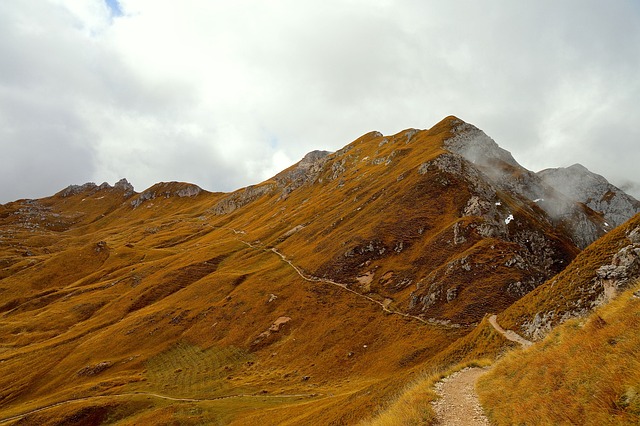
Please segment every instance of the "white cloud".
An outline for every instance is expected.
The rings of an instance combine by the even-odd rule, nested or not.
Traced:
[[[26,0],[0,3],[0,145],[6,154],[0,161],[0,178],[15,183],[0,190],[0,202],[22,197],[46,196],[69,184],[129,178],[139,191],[161,180],[187,180],[211,190],[230,190],[265,179],[315,149],[335,150],[371,129],[391,134],[407,127],[427,128],[451,113],[482,128],[528,168],[536,169],[579,162],[616,182],[640,181],[637,169],[640,113],[637,71],[640,67],[640,11],[633,2],[565,1],[516,2],[508,1],[345,1],[301,2],[292,0],[217,2],[202,0],[120,0],[122,16],[118,16],[101,0]],[[53,158],[56,165],[42,165]]]

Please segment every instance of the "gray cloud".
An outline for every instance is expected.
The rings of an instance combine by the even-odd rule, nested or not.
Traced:
[[[0,175],[8,183],[0,189],[0,201],[49,195],[71,183],[113,181],[126,176],[140,191],[158,181],[187,180],[211,190],[230,190],[266,179],[313,149],[337,149],[369,130],[394,133],[408,127],[427,128],[451,113],[482,128],[526,167],[534,170],[580,163],[615,182],[636,189],[640,111],[640,83],[636,77],[640,66],[640,9],[634,2],[564,1],[517,2],[507,1],[351,1],[297,2],[293,0],[236,2],[120,0],[121,17],[102,0],[28,0],[0,3],[0,146],[3,152]]]

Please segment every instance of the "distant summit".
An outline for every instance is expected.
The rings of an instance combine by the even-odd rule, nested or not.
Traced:
[[[474,126],[461,121],[455,122],[452,131],[453,136],[444,142],[444,146],[449,150],[460,155],[475,165],[488,177],[491,182],[499,187],[502,191],[522,197],[535,204],[547,213],[549,219],[553,224],[562,228],[567,232],[576,245],[583,248],[590,244],[610,229],[602,218],[598,216],[600,212],[587,208],[577,200],[561,192],[533,172],[521,166],[509,152],[499,147],[497,143],[483,132]],[[627,219],[634,214],[629,211]]]
[[[595,211],[602,213],[608,225],[612,227],[618,226],[640,211],[640,202],[633,197],[607,181],[603,176],[593,173],[581,164],[575,164],[566,168],[551,168],[540,171],[536,174],[548,185],[567,196],[588,206]]]
[[[112,190],[121,191],[125,197],[129,197],[135,193],[134,188],[125,178],[122,178],[112,186],[108,183],[104,181],[101,185],[97,185],[93,182],[89,182],[82,185],[71,185],[56,194],[65,197],[82,193],[94,193],[103,190]]]

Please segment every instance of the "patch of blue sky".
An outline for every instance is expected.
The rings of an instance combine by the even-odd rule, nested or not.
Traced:
[[[112,18],[113,17],[118,17],[123,16],[123,12],[118,0],[105,0],[105,2],[111,13]]]

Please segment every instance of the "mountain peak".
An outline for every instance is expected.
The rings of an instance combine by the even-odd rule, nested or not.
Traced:
[[[595,211],[603,213],[605,219],[609,225],[614,227],[620,225],[640,211],[640,202],[620,189],[608,182],[606,178],[589,170],[583,165],[577,163],[565,168],[551,168],[540,171],[536,174],[548,185],[565,195],[588,206]]]
[[[194,184],[183,182],[161,182],[154,185],[143,192],[141,194],[131,201],[131,207],[136,208],[145,202],[157,198],[173,198],[171,197],[185,198],[196,197],[205,190]]]
[[[104,182],[100,185],[96,185],[94,182],[90,182],[80,185],[70,185],[56,194],[64,198],[82,193],[94,193],[98,191],[109,189],[117,190],[123,192],[125,197],[129,197],[135,193],[133,185],[128,182],[126,178],[122,178],[112,186],[108,182]]]
[[[306,154],[297,165],[297,168],[302,169],[307,169],[311,167],[315,163],[324,158],[332,152],[328,151],[320,150],[315,150]]]
[[[459,154],[469,161],[477,165],[484,166],[492,166],[497,161],[516,167],[520,167],[509,151],[503,149],[491,138],[478,128],[455,117],[451,116],[444,119],[450,124],[453,137],[446,140],[444,145],[447,150]]]
[[[396,386],[413,379],[413,371],[444,368],[473,356],[502,353],[508,342],[495,334],[487,318],[516,307],[499,321],[510,329],[539,329],[587,308],[637,276],[640,266],[640,218],[607,234],[571,267],[572,259],[603,230],[603,215],[552,189],[541,177],[517,164],[510,155],[479,129],[451,115],[429,130],[406,129],[388,137],[371,131],[334,153],[315,151],[266,181],[228,194],[210,193],[191,183],[162,182],[127,198],[123,194],[134,189],[125,179],[112,185],[90,183],[61,191],[68,194],[0,205],[0,336],[0,396],[4,420],[34,424],[99,424],[117,417],[131,424],[187,423],[282,424],[293,418],[300,424],[353,424],[372,416],[371,407],[396,401]],[[181,401],[207,401],[214,398],[221,404],[197,404],[201,411],[183,410]],[[606,329],[603,338],[616,337]],[[526,303],[514,305],[523,296]]]
[[[568,167],[567,169],[572,170],[578,172],[578,171],[587,173],[592,174],[592,172],[588,170],[585,166],[579,163],[574,163],[574,164]]]

